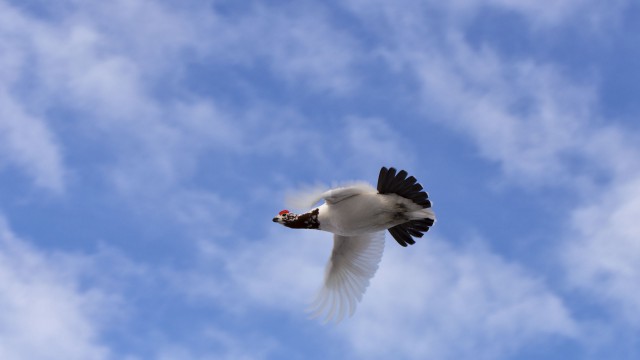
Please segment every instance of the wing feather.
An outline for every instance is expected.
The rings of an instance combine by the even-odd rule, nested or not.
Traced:
[[[287,204],[296,209],[307,209],[312,207],[320,201],[324,199],[329,204],[334,204],[350,197],[361,194],[375,192],[377,191],[369,184],[362,182],[352,184],[334,188],[326,191],[320,187],[311,188],[306,190],[302,190],[294,194],[288,195],[286,200]]]
[[[326,267],[324,283],[311,307],[312,317],[324,317],[326,322],[331,321],[339,322],[346,314],[353,315],[357,306],[368,286],[371,278],[375,275],[384,250],[384,231],[358,236],[348,236],[334,235],[334,245],[331,257]]]

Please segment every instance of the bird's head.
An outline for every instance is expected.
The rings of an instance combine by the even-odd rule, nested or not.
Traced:
[[[292,213],[288,210],[281,210],[277,216],[273,218],[273,222],[276,222],[285,225],[289,223],[297,218],[296,214]]]

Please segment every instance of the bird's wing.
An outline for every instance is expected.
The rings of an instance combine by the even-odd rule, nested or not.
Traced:
[[[323,199],[325,200],[327,204],[334,204],[353,196],[366,193],[376,193],[377,191],[374,187],[369,184],[363,182],[359,182],[345,186],[339,187],[324,191],[317,188],[305,191],[301,191],[294,195],[288,196],[287,200],[287,204],[291,205],[293,208],[302,209],[310,208]]]
[[[352,316],[358,303],[361,299],[377,269],[384,250],[384,231],[358,236],[348,236],[334,235],[334,245],[331,257],[326,267],[324,283],[318,295],[311,308],[312,316],[317,317],[324,316],[326,321],[334,320],[338,322],[344,317],[347,312]]]

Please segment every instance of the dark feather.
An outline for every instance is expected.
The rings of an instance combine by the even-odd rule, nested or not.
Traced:
[[[421,238],[423,235],[423,233],[419,231],[412,228],[408,228],[407,230],[410,235],[414,237]]]
[[[401,246],[406,247],[407,245],[406,239],[403,235],[401,231],[397,228],[395,227],[391,227],[393,228],[388,229],[389,232],[394,238]]]
[[[412,245],[416,243],[415,242],[412,238],[408,231],[401,226],[403,225],[399,225],[389,229],[389,231],[396,240],[400,245],[405,246],[408,244]]]
[[[389,170],[387,173],[384,183],[383,188],[388,190],[385,191],[389,192],[389,189],[393,183],[396,173],[396,169],[392,167]]]
[[[387,171],[388,171],[386,167],[382,167],[380,171],[377,185],[377,189],[379,193],[384,193],[382,188],[384,183],[384,181],[386,178]]]
[[[398,187],[397,192],[398,193],[403,193],[409,190],[417,181],[417,180],[415,177],[411,176],[408,178]]]
[[[392,167],[390,168],[382,167],[379,174],[378,180],[377,189],[380,194],[394,194],[403,197],[424,208],[431,208],[431,202],[428,198],[428,194],[418,182],[414,176],[408,176],[407,171],[403,170],[398,171]],[[419,238],[423,236],[433,224],[435,220],[428,218],[412,220],[388,229],[389,232],[400,245],[404,247],[408,245],[415,244],[413,237]]]

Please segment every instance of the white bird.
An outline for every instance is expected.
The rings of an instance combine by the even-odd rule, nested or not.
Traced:
[[[331,257],[326,267],[324,283],[312,308],[314,317],[324,315],[326,320],[340,321],[347,312],[352,316],[377,269],[384,249],[384,230],[388,230],[397,242],[404,247],[415,243],[413,237],[421,238],[435,222],[435,216],[428,195],[413,176],[407,177],[407,172],[403,170],[396,173],[396,169],[383,167],[380,171],[377,185],[377,189],[365,183],[331,189],[316,196],[308,206],[312,206],[324,198],[323,204],[303,214],[295,214],[284,209],[272,220],[290,228],[323,230],[334,234],[334,244]]]

